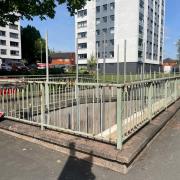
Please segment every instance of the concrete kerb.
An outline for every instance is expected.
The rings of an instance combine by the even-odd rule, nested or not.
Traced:
[[[161,130],[168,122],[180,108],[180,100],[177,101],[165,111],[160,114],[147,125],[138,132],[125,143],[123,147],[122,151],[118,151],[115,146],[83,138],[77,137],[59,132],[47,130],[41,132],[38,127],[33,126],[20,123],[9,120],[2,121],[0,124],[1,131],[17,137],[46,147],[66,154],[70,155],[70,144],[73,143],[74,145],[74,151],[75,157],[82,159],[88,159],[87,156],[91,155],[93,158],[93,163],[97,165],[102,166],[109,169],[126,174],[131,167],[139,156],[152,141],[161,131]]]

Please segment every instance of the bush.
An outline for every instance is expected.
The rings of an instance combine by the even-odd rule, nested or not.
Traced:
[[[10,76],[11,74],[11,76],[15,75],[13,76],[18,75],[46,75],[46,69],[36,69],[38,70],[26,71],[22,72],[24,71],[14,71],[10,72],[4,71],[0,71],[0,76]],[[54,69],[49,69],[49,74],[64,74],[64,68],[52,68]]]

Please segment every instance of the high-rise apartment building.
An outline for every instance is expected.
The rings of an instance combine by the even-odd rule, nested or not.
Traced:
[[[87,2],[87,5],[82,9],[78,11],[75,20],[76,44],[78,63],[83,66],[87,64],[87,59],[89,59],[91,55],[97,56],[98,54],[100,67],[102,69],[103,59],[106,59],[106,72],[115,72],[117,68],[117,62],[120,61],[120,69],[122,70],[126,51],[127,71],[131,72],[135,72],[139,71],[143,61],[144,62],[147,70],[151,68],[158,69],[159,65],[162,61],[163,52],[165,7],[165,0],[92,0]],[[119,58],[117,58],[117,54],[119,54]],[[126,41],[126,49],[125,46],[125,39]]]
[[[20,26],[20,22],[15,22],[14,24],[10,24],[5,26],[5,27],[0,26],[0,59],[4,60],[2,61],[15,60],[20,60],[21,58],[21,41]]]

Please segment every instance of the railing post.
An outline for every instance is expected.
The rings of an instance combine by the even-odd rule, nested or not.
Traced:
[[[116,116],[117,120],[117,149],[121,150],[122,148],[123,139],[122,135],[123,137],[122,128],[122,88],[117,88],[117,118]]]
[[[174,82],[174,96],[176,102],[177,99],[177,77]]]
[[[46,81],[45,84],[45,88],[43,85],[43,90],[44,88],[43,92],[46,94],[44,94],[45,98],[45,102],[43,98],[43,100],[46,106],[47,114],[47,123],[49,126],[49,103],[50,105],[49,98],[49,86],[48,82],[50,81]]]
[[[45,114],[45,100],[44,102],[45,96],[45,91],[44,93],[45,89],[43,84],[40,85],[41,91],[41,130],[44,130]]]
[[[153,86],[151,82],[148,93],[148,109],[149,113],[148,111],[149,117],[150,122],[152,119],[152,98]]]
[[[165,85],[165,107],[167,110],[168,102],[168,98],[167,100],[168,96],[168,80],[166,80]]]
[[[177,84],[177,98],[179,98],[180,96],[180,89],[179,91],[180,83],[180,79],[178,77]]]
[[[79,132],[81,128],[80,115],[80,102],[79,91],[79,87],[77,82],[76,81],[75,87],[75,91],[76,105],[77,109],[76,107],[76,117],[78,125],[78,130]]]

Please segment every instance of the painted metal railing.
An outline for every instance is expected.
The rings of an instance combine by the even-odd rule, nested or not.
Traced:
[[[48,128],[59,130],[111,143],[116,144],[118,149],[121,149],[123,142],[144,126],[147,123],[155,116],[174,102],[180,97],[180,76],[175,77],[165,78],[160,79],[135,82],[124,84],[107,84],[85,83],[75,83],[74,81],[64,82],[27,81],[15,81],[13,80],[0,83],[0,103],[1,111],[4,111],[7,118],[32,124],[39,125],[41,129]]]

